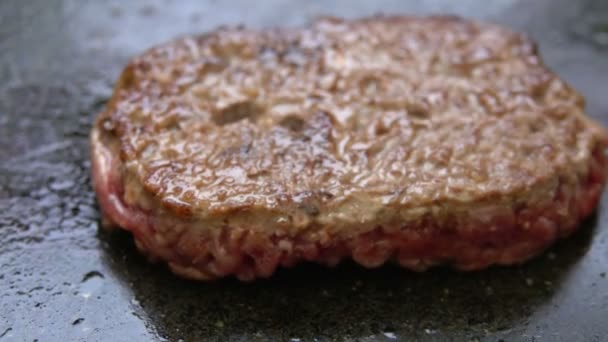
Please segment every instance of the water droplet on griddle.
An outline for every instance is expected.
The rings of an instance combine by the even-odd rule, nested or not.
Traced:
[[[104,278],[103,274],[98,271],[94,270],[85,274],[82,279],[81,282],[78,293],[81,296],[86,299],[90,298],[92,294],[100,290],[103,284],[103,280]]]
[[[85,282],[91,279],[92,278],[97,277],[104,278],[104,275],[98,271],[94,270],[85,274],[81,282]]]
[[[388,338],[391,339],[397,339],[397,337],[395,333],[391,332],[384,332],[383,335]]]
[[[53,181],[49,185],[50,189],[55,191],[59,191],[66,190],[74,186],[74,184],[72,180],[68,179],[61,179]]]

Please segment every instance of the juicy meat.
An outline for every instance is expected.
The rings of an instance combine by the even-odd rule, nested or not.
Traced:
[[[289,266],[304,260],[334,265],[349,256],[364,266],[375,267],[390,259],[416,271],[444,262],[466,270],[526,261],[558,239],[569,235],[595,208],[606,178],[608,136],[583,113],[584,98],[544,66],[532,42],[523,36],[500,27],[449,17],[376,17],[351,21],[327,18],[301,29],[277,30],[220,29],[202,36],[185,38],[152,49],[131,61],[118,80],[112,99],[98,119],[91,135],[94,185],[106,220],[132,232],[138,247],[150,257],[166,261],[174,272],[190,278],[211,279],[234,274],[242,281],[271,275],[278,266]]]

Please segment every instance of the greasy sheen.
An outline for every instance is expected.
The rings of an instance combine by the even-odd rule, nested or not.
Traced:
[[[423,215],[470,209],[471,204],[497,203],[514,207],[554,199],[558,182],[573,186],[588,175],[594,149],[602,149],[606,136],[583,113],[584,99],[543,65],[531,40],[500,27],[449,17],[414,18],[402,17],[379,17],[352,21],[325,18],[301,29],[279,30],[220,29],[206,35],[185,38],[151,49],[133,60],[123,72],[110,102],[96,124],[105,140],[118,140],[126,203],[149,211],[160,206],[177,217],[204,222],[198,229],[214,229],[231,220],[257,231],[272,229],[292,233],[318,226],[331,231],[370,229],[378,223],[411,221]]]

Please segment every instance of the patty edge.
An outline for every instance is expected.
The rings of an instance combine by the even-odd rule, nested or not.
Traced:
[[[306,231],[298,235],[288,235],[276,230],[254,231],[243,225],[223,225],[213,229],[201,229],[200,222],[190,221],[186,218],[169,214],[164,210],[151,210],[127,204],[124,198],[124,188],[119,155],[103,142],[98,129],[94,129],[91,136],[93,167],[93,182],[107,226],[117,225],[133,233],[137,247],[152,259],[163,260],[177,274],[188,278],[207,280],[233,275],[242,280],[269,277],[278,266],[289,267],[301,261],[314,261],[332,266],[349,257],[365,267],[377,267],[389,260],[395,260],[402,266],[412,270],[421,271],[438,264],[448,264],[460,270],[479,270],[495,264],[506,265],[521,263],[540,253],[556,240],[567,236],[576,230],[580,221],[591,214],[599,199],[606,177],[607,162],[601,145],[596,146],[588,166],[588,175],[574,185],[559,181],[552,202],[548,204],[528,205],[517,209],[500,207],[482,209],[471,202],[470,210],[473,215],[438,221],[428,214],[415,222],[405,222],[388,226],[374,225],[351,236],[339,236],[328,230]]]

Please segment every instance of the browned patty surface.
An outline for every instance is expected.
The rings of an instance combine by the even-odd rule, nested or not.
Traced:
[[[584,99],[543,65],[532,42],[523,36],[500,27],[451,17],[376,17],[350,21],[326,18],[300,29],[253,30],[223,28],[201,36],[185,38],[156,47],[133,59],[124,71],[105,111],[100,115],[92,135],[97,191],[107,218],[134,232],[142,249],[183,269],[198,269],[205,276],[180,272],[200,279],[239,273],[238,269],[209,275],[205,263],[219,254],[202,247],[184,247],[183,235],[196,231],[194,239],[211,239],[216,231],[236,231],[336,246],[378,230],[398,235],[412,229],[461,230],[471,222],[483,237],[505,228],[512,235],[526,229],[524,220],[517,219],[507,227],[499,222],[505,211],[518,218],[525,209],[540,215],[550,208],[556,236],[567,235],[595,205],[606,175],[604,157],[606,134],[583,113]],[[106,202],[111,193],[132,216],[143,215],[149,219],[127,224]],[[554,236],[508,262],[496,257],[483,264],[516,262],[529,258],[555,240]],[[440,255],[427,263],[449,261],[457,256]],[[352,255],[355,247],[347,247],[340,257]],[[563,197],[568,199],[561,209],[553,205]],[[294,260],[318,258],[296,253]],[[509,248],[498,241],[486,248]],[[290,249],[273,240],[271,248]],[[395,247],[382,262],[404,248]],[[573,213],[574,201],[585,202]],[[108,151],[106,159],[100,157],[102,148]]]

